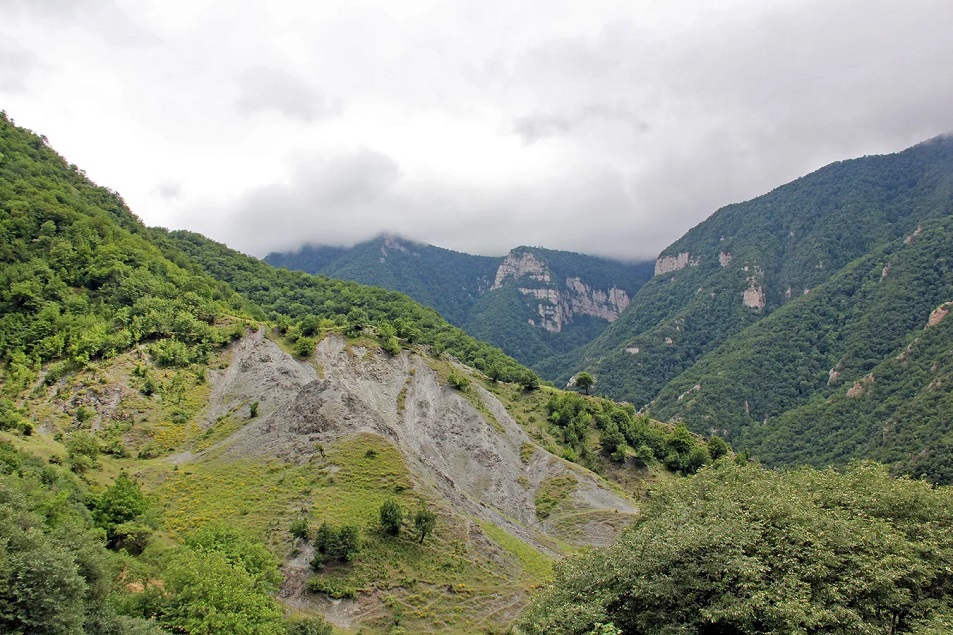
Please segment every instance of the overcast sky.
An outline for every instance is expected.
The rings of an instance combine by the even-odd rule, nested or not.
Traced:
[[[498,255],[521,243],[628,259],[650,258],[722,205],[751,198],[837,159],[897,151],[953,128],[953,2],[938,0],[526,1],[434,2],[139,0],[0,0],[0,107],[20,124],[48,137],[52,146],[101,185],[117,190],[146,224],[196,230],[254,256],[313,244],[350,244],[387,231],[461,251]]]

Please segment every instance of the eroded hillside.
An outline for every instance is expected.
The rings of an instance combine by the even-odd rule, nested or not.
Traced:
[[[370,341],[350,341],[334,333],[322,338],[310,359],[294,357],[262,329],[253,330],[219,353],[208,367],[159,369],[142,349],[49,382],[41,381],[20,407],[46,421],[26,444],[49,456],[65,452],[56,440],[85,435],[110,441],[114,456],[99,455],[85,473],[106,483],[120,467],[133,474],[160,505],[162,533],[175,540],[212,521],[225,521],[260,535],[284,561],[281,600],[289,610],[323,615],[343,629],[383,632],[397,622],[412,632],[488,632],[517,618],[534,587],[549,579],[553,560],[582,546],[609,544],[637,512],[634,501],[604,479],[543,449],[508,412],[507,406],[483,385],[490,380],[453,361],[407,350],[392,356]],[[330,563],[318,572],[309,567],[315,551],[311,542],[290,539],[289,525],[304,516],[313,528],[323,523],[357,525],[364,539],[361,551],[351,564]],[[391,499],[410,512],[424,505],[435,512],[438,522],[432,535],[420,543],[410,526],[397,539],[380,533],[378,509]],[[462,390],[447,384],[451,372],[471,380]],[[495,384],[497,390],[522,393],[521,386]]]

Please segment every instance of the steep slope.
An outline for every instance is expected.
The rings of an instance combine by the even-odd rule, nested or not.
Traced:
[[[625,264],[579,254],[527,247],[519,247],[510,251],[497,268],[492,284],[473,307],[464,328],[476,337],[492,342],[530,366],[557,353],[569,351],[590,341],[618,318],[650,274],[648,263]]]
[[[738,446],[749,445],[758,457],[773,463],[811,463],[822,466],[860,456],[891,462],[900,472],[922,473],[937,481],[949,482],[952,474],[925,460],[942,454],[953,432],[949,417],[953,412],[946,389],[947,359],[953,340],[943,324],[944,308],[953,296],[953,271],[948,253],[953,236],[949,218],[925,224],[911,235],[849,265],[829,281],[738,334],[667,385],[651,404],[652,413],[663,418],[681,418],[694,429],[717,428]]]
[[[498,346],[527,365],[554,354],[571,350],[591,340],[616,319],[651,273],[651,263],[623,263],[580,254],[527,247],[516,247],[503,259],[465,254],[392,236],[382,236],[346,250],[332,247],[306,247],[295,253],[271,253],[264,260],[274,265],[398,290],[435,309],[452,323],[463,328],[473,335]]]
[[[461,327],[473,305],[491,281],[498,262],[496,258],[466,254],[404,239],[394,235],[384,235],[350,248],[328,247],[305,247],[294,253],[270,253],[264,260],[272,265],[390,289],[405,293],[420,303],[433,308],[451,323]]]
[[[285,561],[282,601],[299,612],[322,614],[346,628],[385,633],[397,618],[411,632],[463,633],[513,620],[527,601],[529,589],[549,578],[552,559],[580,545],[609,543],[636,512],[634,502],[592,472],[551,455],[527,434],[499,401],[468,368],[407,350],[394,357],[369,343],[363,345],[332,335],[320,341],[310,362],[294,358],[259,329],[212,356],[210,364],[160,369],[142,348],[68,375],[49,385],[40,382],[22,397],[22,407],[41,424],[30,438],[0,432],[0,438],[41,452],[94,480],[105,479],[121,467],[141,481],[158,505],[162,533],[177,542],[213,519],[258,535]],[[290,523],[303,517],[313,526],[352,524],[361,532],[363,546],[354,560],[312,571],[313,543],[289,539]],[[397,501],[410,513],[424,504],[438,515],[434,534],[421,543],[408,527],[400,538],[390,538],[379,532],[378,508],[388,500]],[[100,448],[84,463],[71,448],[71,439],[96,439]],[[462,391],[447,384],[451,372],[473,379]],[[555,496],[558,506],[541,513],[538,500]],[[143,393],[147,379],[155,384],[149,395]],[[163,579],[161,568],[150,575]]]
[[[540,449],[521,429],[498,400],[476,384],[465,394],[446,384],[446,364],[409,352],[395,357],[330,336],[321,341],[310,364],[297,361],[259,333],[240,341],[226,370],[210,374],[211,400],[200,419],[210,422],[245,412],[249,403],[260,402],[257,418],[245,418],[234,433],[204,450],[180,456],[178,471],[201,477],[203,492],[190,487],[190,501],[182,500],[187,513],[206,514],[198,502],[221,495],[212,474],[247,465],[269,465],[269,470],[301,470],[317,479],[307,495],[296,494],[287,500],[278,524],[288,523],[303,508],[313,524],[347,518],[357,521],[366,537],[364,552],[349,568],[326,571],[319,579],[360,589],[357,599],[332,606],[302,584],[314,574],[307,569],[308,558],[291,558],[286,568],[285,600],[303,610],[326,611],[330,618],[349,628],[379,626],[380,617],[401,608],[405,627],[414,632],[460,632],[491,619],[512,620],[526,601],[526,592],[552,557],[565,549],[561,540],[605,543],[613,538],[636,508],[597,477]],[[410,510],[423,501],[438,511],[440,522],[434,544],[391,550],[387,539],[375,537],[377,508],[387,499],[398,499]],[[559,511],[543,520],[537,517],[534,501],[544,484],[557,478],[571,481]],[[159,489],[172,495],[187,484],[173,475]],[[220,516],[241,524],[242,508],[218,509]],[[452,617],[460,593],[470,608],[465,616]],[[380,571],[378,558],[391,559],[394,571]],[[409,588],[402,578],[414,570],[418,578]],[[448,593],[446,589],[463,583],[470,588]],[[444,570],[434,566],[446,558],[450,566]],[[424,598],[428,610],[414,616]],[[429,569],[416,561],[433,559]],[[308,545],[297,545],[307,555]]]
[[[197,235],[143,227],[115,194],[93,185],[33,135],[2,118],[0,221],[5,238],[1,273],[9,284],[0,302],[3,352],[0,410],[0,471],[27,460],[39,477],[8,491],[0,482],[0,516],[11,508],[26,524],[49,523],[46,533],[30,529],[32,545],[43,545],[50,530],[79,550],[103,540],[132,554],[111,559],[107,570],[64,576],[77,593],[96,592],[95,601],[63,604],[64,619],[83,624],[74,612],[110,607],[119,625],[101,632],[153,632],[153,621],[168,631],[284,633],[286,622],[272,592],[279,577],[260,541],[284,560],[283,602],[290,611],[326,615],[344,627],[382,634],[402,625],[412,632],[468,633],[507,625],[525,604],[528,590],[550,578],[552,558],[583,545],[606,543],[631,519],[636,504],[616,486],[547,450],[561,450],[542,411],[553,390],[540,391],[534,375],[502,352],[472,338],[400,293],[271,268]],[[356,553],[313,560],[317,538],[291,540],[293,521],[353,530],[362,544]],[[394,537],[381,532],[379,509],[387,501],[436,514],[432,535],[418,535],[410,522]],[[28,544],[3,540],[0,569],[19,571],[14,561]],[[626,483],[664,477],[661,470],[623,468]],[[29,608],[3,617],[10,630],[29,631]],[[599,443],[599,431],[579,425],[577,443]],[[113,521],[98,507],[119,486]],[[85,486],[63,488],[58,473],[71,470]],[[67,548],[53,558],[71,568],[75,555]],[[487,368],[493,380],[457,360]],[[70,541],[62,522],[75,527],[77,538]],[[153,503],[141,501],[138,481]]]
[[[650,402],[663,386],[727,339],[794,298],[809,292],[856,258],[912,233],[921,223],[953,212],[953,139],[938,138],[894,155],[867,157],[831,165],[751,201],[723,208],[664,251],[657,260],[655,277],[642,288],[625,313],[595,341],[566,358],[550,360],[538,366],[543,374],[564,379],[583,366],[597,372],[600,392],[641,405]]]

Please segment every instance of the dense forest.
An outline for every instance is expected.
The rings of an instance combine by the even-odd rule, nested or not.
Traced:
[[[722,208],[662,253],[657,276],[643,287],[625,313],[591,344],[537,366],[542,375],[564,379],[584,368],[596,376],[598,393],[629,401],[656,418],[682,421],[695,432],[724,434],[737,447],[749,447],[756,457],[771,464],[843,465],[853,458],[873,458],[890,463],[897,472],[925,476],[937,482],[952,482],[944,450],[950,443],[947,361],[944,346],[949,326],[941,323],[925,333],[929,319],[953,298],[948,248],[953,214],[953,140],[939,137],[897,154],[838,162],[748,202]]]

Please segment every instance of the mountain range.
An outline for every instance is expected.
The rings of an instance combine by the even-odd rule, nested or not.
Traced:
[[[652,276],[652,262],[625,263],[576,253],[523,246],[512,249],[504,258],[465,254],[391,235],[384,235],[349,248],[307,245],[296,252],[267,254],[265,261],[272,265],[400,291],[439,312],[445,319],[478,338],[491,343],[530,366],[546,358],[572,350],[592,340],[619,316],[640,288]]]
[[[952,478],[948,342],[949,323],[943,320],[953,299],[947,244],[953,244],[953,138],[939,137],[895,154],[836,162],[755,199],[721,208],[661,253],[650,270],[645,263],[625,265],[573,254],[520,246],[501,260],[460,254],[387,236],[352,248],[306,248],[296,254],[270,254],[268,262],[398,289],[433,307],[473,335],[496,344],[560,386],[583,370],[595,377],[597,393],[628,402],[657,418],[683,422],[699,434],[719,433],[768,464],[842,464],[857,458],[877,458],[897,470],[948,483]]]
[[[519,617],[533,589],[553,578],[553,560],[586,547],[610,543],[632,521],[647,488],[691,473],[730,453],[725,445],[640,416],[630,407],[541,385],[534,372],[399,292],[276,268],[194,233],[145,227],[116,193],[93,183],[32,132],[16,127],[5,115],[0,117],[0,574],[0,632],[89,633],[94,635],[225,632],[282,635],[289,633],[499,632]]]
[[[505,632],[518,620],[525,632],[650,632],[661,622],[678,629],[757,632],[825,622],[924,634],[949,630],[950,489],[933,485],[953,482],[953,265],[953,139],[938,138],[897,154],[835,163],[761,197],[719,210],[662,253],[651,267],[519,246],[502,258],[473,257],[387,235],[353,248],[308,248],[323,276],[274,267],[195,233],[146,227],[115,192],[95,184],[35,135],[2,117],[0,130],[0,631],[147,635],[174,632],[297,633]],[[836,465],[870,457],[923,480],[892,479],[881,466],[856,465],[843,472],[762,470],[750,458],[772,465]],[[527,363],[562,385],[587,370],[597,389],[622,403],[543,385]],[[684,611],[684,594],[696,592],[708,607],[738,606],[726,612]],[[777,553],[792,546],[781,577],[776,580]],[[645,576],[637,601],[626,576]],[[505,344],[523,363],[473,335]],[[819,589],[805,609],[802,586]],[[364,277],[378,287],[327,277]]]
[[[697,432],[717,430],[739,447],[750,447],[755,456],[771,464],[841,464],[855,458],[873,458],[890,463],[898,471],[950,483],[953,402],[949,386],[953,325],[945,320],[953,295],[950,246],[953,242],[953,137],[939,137],[893,155],[867,157],[835,163],[750,201],[722,208],[663,251],[657,260],[653,279],[642,287],[625,312],[594,341],[567,355],[538,366],[543,375],[562,380],[585,368],[595,375],[600,393],[631,402],[656,417],[682,421]]]

